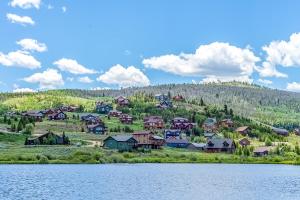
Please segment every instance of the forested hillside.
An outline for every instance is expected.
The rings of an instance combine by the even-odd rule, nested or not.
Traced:
[[[26,105],[26,109],[35,108],[43,108],[41,105],[46,104],[45,106],[54,105],[61,103],[81,104],[86,105],[91,108],[93,102],[99,97],[113,97],[121,95],[126,96],[131,96],[138,93],[144,93],[148,95],[154,95],[158,93],[167,93],[172,96],[180,94],[190,103],[199,105],[201,98],[205,104],[212,106],[223,107],[224,104],[233,109],[235,113],[241,116],[258,120],[261,122],[279,126],[285,126],[289,124],[300,124],[300,94],[286,91],[271,89],[254,85],[235,83],[221,84],[173,84],[134,88],[129,88],[117,90],[81,90],[77,89],[55,90],[30,94],[14,94],[4,93],[0,94],[0,99],[3,105],[13,108],[19,108]]]

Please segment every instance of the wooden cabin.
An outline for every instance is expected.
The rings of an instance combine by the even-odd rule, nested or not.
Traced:
[[[36,122],[41,122],[43,119],[44,115],[42,111],[25,111],[27,112],[23,112],[21,115],[26,117],[34,119]]]
[[[137,146],[138,142],[137,140],[132,137],[134,136],[122,135],[118,135],[116,136],[110,136],[106,138],[103,142],[104,142],[104,148],[112,149],[116,149],[120,151],[130,151],[134,150]]]
[[[254,152],[254,156],[259,156],[257,157],[264,156],[265,156],[269,154],[270,148],[268,147],[259,147],[255,149],[254,148],[253,154]]]
[[[241,126],[243,127],[238,127],[236,130],[236,132],[240,133],[241,135],[245,136],[251,133],[251,128],[247,126]]]
[[[63,112],[74,112],[78,111],[79,107],[78,106],[70,105],[66,105],[59,107],[59,111],[60,110]]]
[[[86,115],[81,116],[81,121],[84,121],[86,125],[90,125],[97,124],[101,122],[101,119],[97,116],[90,114]]]
[[[174,118],[171,122],[171,129],[189,130],[193,128],[193,127],[197,124],[189,122],[189,120],[187,118],[178,117]]]
[[[88,132],[90,133],[99,134],[103,134],[101,135],[105,134],[105,133],[107,129],[105,126],[105,125],[102,121],[101,123],[89,125],[87,127]]]
[[[105,102],[97,102],[96,105],[96,109],[95,109],[97,113],[104,114],[108,114],[112,109],[113,111],[113,109],[112,105],[104,103]]]
[[[204,122],[202,126],[203,130],[206,132],[216,132],[218,128],[218,124],[216,118],[207,118]]]
[[[115,103],[119,106],[126,106],[130,105],[130,103],[129,99],[125,98],[127,97],[120,96],[115,98]]]
[[[120,111],[114,110],[110,110],[112,111],[109,111],[108,115],[112,117],[118,117],[123,113]]]
[[[151,131],[139,131],[141,132],[137,132],[133,133],[133,137],[138,141],[138,147],[153,149],[157,149],[161,148],[164,144],[165,142],[164,138],[154,135],[155,134]]]
[[[164,122],[161,116],[148,116],[150,117],[145,117],[144,120],[144,129],[160,129],[164,128]]]
[[[173,100],[176,101],[184,101],[184,97],[181,95],[177,95],[173,97]]]
[[[156,107],[160,109],[168,109],[173,107],[173,105],[171,101],[169,100],[161,100],[157,105],[156,103]]]
[[[121,114],[119,117],[120,122],[124,124],[132,124],[133,122],[133,117],[127,114]]]
[[[233,141],[233,140],[225,138],[211,138],[213,139],[209,139],[206,145],[205,151],[209,153],[223,152],[232,153],[234,152],[236,147]]]
[[[49,131],[50,132],[48,132],[44,134],[35,136],[36,137],[27,138],[25,142],[25,145],[58,145],[69,144],[69,139],[65,135],[61,136],[60,136]]]
[[[246,138],[241,138],[243,139],[239,140],[239,144],[244,147],[245,146],[249,146],[250,144],[250,140],[249,140]]]
[[[58,112],[48,115],[48,119],[51,120],[63,120],[67,119],[67,115],[63,112],[62,111],[58,111]]]
[[[234,122],[230,119],[224,119],[219,122],[219,126],[226,128],[234,128]]]

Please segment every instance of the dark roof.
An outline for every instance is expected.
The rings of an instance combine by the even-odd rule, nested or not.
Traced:
[[[256,153],[262,153],[267,152],[271,149],[268,147],[260,147],[256,148],[253,152]]]
[[[288,130],[280,128],[277,128],[273,127],[272,129],[275,133],[280,134],[288,134]]]
[[[151,134],[155,134],[151,131],[137,131],[139,132],[134,132],[133,135],[138,135]]]
[[[202,148],[206,147],[206,143],[193,143],[189,144],[192,145],[197,148]]]
[[[112,138],[115,140],[119,142],[125,142],[131,139],[135,140],[137,142],[131,135],[118,135],[114,136],[109,136],[109,137],[104,140],[106,140],[111,137]]]
[[[207,146],[205,147],[210,148],[218,148],[216,149],[223,148],[231,148],[233,144],[233,140],[225,138],[213,138],[209,140],[208,139]],[[229,144],[227,146],[223,144],[225,143]],[[211,144],[213,145],[210,145]]]
[[[97,124],[89,125],[86,127],[90,129],[93,128],[100,126],[104,127],[104,124],[103,123],[99,124],[101,123]]]

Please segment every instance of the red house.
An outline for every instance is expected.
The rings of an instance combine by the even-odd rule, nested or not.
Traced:
[[[129,99],[125,98],[127,97],[120,96],[115,98],[115,103],[119,105],[120,106],[128,106],[130,103]]]
[[[144,128],[147,129],[160,129],[164,128],[164,122],[161,116],[148,116],[150,117],[145,117],[144,120]]]
[[[184,99],[185,98],[181,95],[177,95],[173,97],[173,100],[176,101],[183,101]]]
[[[175,118],[171,121],[171,129],[175,129],[186,130],[192,129],[195,125],[195,123],[188,122],[190,121],[187,118],[177,117]]]
[[[109,111],[108,115],[112,117],[121,117],[119,116],[123,113],[120,111],[114,110],[110,110],[112,111]]]

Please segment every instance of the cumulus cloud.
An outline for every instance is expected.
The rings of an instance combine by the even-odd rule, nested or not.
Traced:
[[[299,67],[300,65],[300,33],[295,33],[290,36],[290,37],[288,41],[280,40],[282,41],[273,41],[268,45],[262,47],[263,51],[265,51],[267,56],[265,62],[263,62],[263,67],[258,70],[261,74],[261,76],[265,77],[269,76],[270,77],[274,76],[275,77],[287,77],[287,75],[277,71],[276,66],[281,65],[279,66],[288,67]]]
[[[135,68],[134,66],[130,66],[126,68],[119,64],[116,65],[111,67],[108,71],[101,75],[96,80],[101,81],[107,84],[115,84],[121,87],[142,86],[146,86],[150,85],[150,82],[146,75],[139,69]]]
[[[36,73],[28,77],[24,78],[24,81],[31,83],[38,83],[41,90],[42,89],[54,89],[60,86],[63,86],[64,84],[63,78],[61,74],[55,69],[48,69],[45,71],[40,73]]]
[[[10,52],[7,54],[2,54],[4,53],[0,52],[0,64],[4,65],[5,66],[13,66],[26,68],[33,69],[40,68],[42,64],[31,55],[28,52],[24,51],[13,51],[15,52]]]
[[[286,89],[290,91],[299,92],[300,92],[300,83],[298,82],[291,82],[293,83],[288,83]]]
[[[23,49],[24,50],[34,51],[41,52],[47,51],[47,48],[46,44],[38,42],[37,40],[31,39],[21,39],[23,40],[17,41],[18,46],[19,44]]]
[[[38,9],[40,8],[41,0],[12,0],[9,4],[13,7],[19,7],[23,9],[35,8]]]
[[[56,61],[53,64],[57,66],[60,70],[69,72],[73,74],[93,74],[98,73],[95,70],[89,69],[79,64],[76,60],[64,58],[61,59]]]
[[[17,88],[13,90],[13,93],[31,93],[38,92],[36,90],[29,88]]]
[[[25,26],[29,24],[29,25],[33,25],[36,23],[30,18],[32,17],[26,16],[21,16],[14,14],[8,13],[6,16],[8,20],[12,23],[15,23],[20,24],[24,26]]]
[[[273,83],[271,80],[263,79],[258,79],[258,82],[266,85],[269,85]]]
[[[79,77],[78,80],[79,82],[84,83],[91,83],[94,81],[87,76],[83,77]]]
[[[256,67],[256,62],[260,61],[260,58],[256,57],[250,49],[246,48],[244,49],[233,46],[227,43],[216,42],[206,45],[202,45],[198,48],[194,54],[190,54],[182,53],[178,55],[171,54],[167,55],[163,55],[158,57],[154,57],[142,60],[146,68],[151,68],[160,70],[178,75],[185,76],[195,76],[204,77],[204,81],[209,80],[216,79],[221,81],[234,80],[245,80],[249,81],[251,76],[253,72]]]

